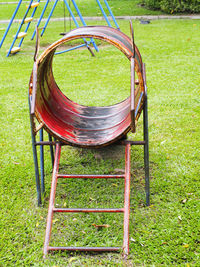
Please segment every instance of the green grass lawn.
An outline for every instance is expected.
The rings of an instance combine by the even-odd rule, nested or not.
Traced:
[[[139,5],[140,1],[136,0],[109,0],[109,4],[115,16],[136,15],[153,15],[164,14],[160,11],[155,11],[149,10],[144,8]],[[95,0],[77,0],[76,2],[83,16],[102,16],[101,12],[98,5]],[[9,19],[12,15],[16,7],[16,4],[11,4],[9,5],[0,5],[0,19]],[[53,13],[53,17],[64,17],[63,1],[59,1]],[[22,2],[16,18],[21,19],[26,10],[27,3]],[[38,18],[40,15],[45,3],[40,3],[40,4],[36,11],[35,18]],[[44,17],[47,17],[53,5],[53,2],[49,3],[49,4]],[[106,7],[104,1],[100,1],[107,14],[110,14],[106,11]],[[77,14],[71,2],[70,6],[76,16]],[[67,9],[65,7],[66,16],[69,16]],[[0,2],[5,2],[7,1],[1,0]],[[29,11],[31,15],[32,11]],[[10,0],[6,2],[11,2]]]
[[[54,253],[44,261],[42,257],[51,175],[51,165],[48,148],[45,149],[46,198],[43,207],[37,207],[33,159],[32,153],[27,95],[29,79],[33,65],[34,42],[25,39],[21,52],[17,55],[6,58],[6,52],[11,42],[11,37],[18,25],[14,25],[0,52],[0,110],[1,114],[0,145],[1,149],[0,160],[0,226],[0,266],[162,266],[200,266],[200,227],[199,218],[200,166],[199,162],[200,146],[200,118],[199,79],[200,65],[199,57],[200,51],[199,42],[200,20],[158,20],[146,26],[134,20],[135,39],[147,68],[149,106],[150,170],[151,178],[151,207],[145,207],[143,152],[141,147],[132,147],[131,215],[130,220],[130,253],[127,262],[123,262],[120,253],[87,254]],[[95,58],[91,58],[87,50],[75,51],[69,54],[60,55],[55,58],[54,69],[56,80],[70,98],[86,104],[107,104],[124,99],[129,91],[129,66],[127,61],[115,48],[105,45],[99,45],[100,51]],[[55,215],[53,227],[52,244],[78,246],[115,246],[122,245],[122,215],[103,214],[85,215],[74,214],[69,216]],[[74,207],[121,207],[123,203],[123,183],[119,181],[95,181],[81,180],[75,182],[71,180],[66,182],[60,181],[58,187],[57,206]],[[71,173],[114,173],[123,168],[124,158],[123,149],[114,147],[97,150],[88,150],[65,147],[61,161],[62,172]],[[59,33],[64,30],[61,22],[50,23],[41,42],[41,52],[50,44],[59,38]],[[133,139],[138,140],[142,139],[142,117],[140,117],[136,135],[130,134]],[[129,34],[129,21],[119,21],[122,32]],[[93,224],[109,224],[108,228],[97,231]],[[94,25],[100,22],[87,22]]]

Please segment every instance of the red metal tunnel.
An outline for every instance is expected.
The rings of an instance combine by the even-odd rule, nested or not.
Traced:
[[[84,147],[96,147],[106,145],[118,140],[126,134],[131,128],[131,95],[123,101],[117,104],[110,106],[98,107],[94,106],[90,107],[81,105],[72,101],[64,95],[57,85],[52,72],[52,63],[55,51],[60,46],[69,41],[82,38],[94,38],[102,40],[112,44],[124,53],[129,60],[134,56],[135,58],[135,71],[139,80],[135,84],[135,122],[137,122],[143,106],[144,98],[144,86],[142,64],[142,60],[138,49],[135,46],[135,57],[133,51],[131,39],[121,32],[113,28],[102,26],[95,26],[93,27],[84,27],[75,29],[53,44],[43,52],[36,62],[37,66],[33,71],[30,81],[29,90],[30,99],[33,99],[33,77],[36,76],[35,103],[35,109],[34,113],[37,119],[49,133],[61,141],[68,144]]]

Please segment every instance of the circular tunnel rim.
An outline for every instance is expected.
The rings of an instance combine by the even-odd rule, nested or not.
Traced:
[[[51,57],[50,62],[52,68],[52,63],[53,59],[56,49],[64,43],[70,42],[70,41],[78,39],[87,38],[93,38],[101,40],[111,44],[112,45],[119,49],[129,60],[130,62],[130,59],[133,55],[133,50],[132,52],[130,48],[131,46],[131,41],[129,37],[116,29],[118,35],[120,33],[126,40],[128,44],[129,42],[130,47],[125,46],[122,42],[116,39],[115,37],[109,38],[107,34],[98,31],[97,27],[93,26],[88,26],[90,27],[81,27],[77,29],[73,30],[67,34],[62,38],[55,42],[51,45],[41,54],[37,60],[38,67],[49,55]],[[54,136],[57,138],[61,139],[64,143],[68,143],[68,144],[80,147],[96,147],[109,144],[114,142],[114,141],[118,140],[129,132],[130,128],[130,125],[119,135],[115,139],[105,143],[101,143],[97,145],[96,144],[92,145],[85,144],[81,145],[70,141],[66,141],[66,139],[63,139],[58,133],[54,133],[45,123],[41,118],[40,114],[36,111],[35,114],[37,118],[40,122],[44,123],[44,128]],[[130,96],[129,97],[116,104],[108,106],[99,106],[96,108],[112,107],[121,103],[125,102]],[[93,32],[87,33],[81,33],[81,31],[87,29],[85,28],[90,29],[97,31],[94,33]],[[139,51],[136,46],[136,55],[138,55],[138,60],[142,62],[141,57]],[[76,103],[63,94],[65,97],[73,103],[79,106],[87,107],[87,106]],[[104,26],[100,26],[101,30],[102,28],[107,31],[111,27]],[[142,72],[142,64],[140,67],[140,72]],[[111,31],[115,31],[114,27]],[[58,86],[58,89],[62,92]],[[55,82],[56,82],[54,78],[54,75],[53,78]],[[138,61],[136,61],[138,64],[139,65]],[[91,106],[94,107],[96,106]]]

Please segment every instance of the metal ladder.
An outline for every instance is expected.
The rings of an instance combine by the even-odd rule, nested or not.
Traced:
[[[40,0],[36,1],[38,2],[33,2],[33,0],[30,0],[29,5],[28,3],[27,9],[24,15],[24,16],[21,21],[17,31],[15,35],[12,43],[7,53],[7,57],[11,54],[15,54],[21,50],[21,46],[25,36],[27,35],[27,32],[32,21],[37,8],[39,6]],[[20,39],[19,45],[14,47],[14,45],[17,39]],[[27,17],[28,14],[30,9],[33,9],[33,11],[30,17]],[[20,32],[24,24],[28,24],[27,25],[24,31]]]
[[[55,158],[53,171],[51,188],[49,204],[47,220],[46,232],[44,246],[44,258],[46,257],[49,251],[56,251],[60,250],[71,251],[94,251],[98,252],[107,251],[121,251],[123,248],[123,254],[125,258],[129,252],[129,227],[130,205],[130,188],[131,166],[130,162],[131,156],[131,145],[138,143],[125,141],[120,144],[125,145],[125,173],[121,175],[73,175],[59,174],[59,164],[62,144],[58,142],[56,144]],[[54,213],[75,213],[79,212],[90,213],[90,212],[97,213],[101,212],[104,213],[124,213],[124,226],[123,243],[123,247],[53,247],[49,245],[51,236],[53,217]],[[108,178],[124,179],[125,183],[124,196],[124,208],[62,208],[55,208],[55,199],[57,182],[59,178],[65,179],[70,178],[77,179],[81,178],[94,179],[110,179]]]

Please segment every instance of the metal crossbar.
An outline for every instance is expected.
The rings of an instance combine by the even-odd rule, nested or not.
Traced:
[[[52,179],[51,189],[50,196],[48,213],[46,231],[44,246],[44,257],[46,257],[47,253],[52,250],[64,250],[75,251],[79,250],[84,251],[120,251],[123,247],[123,252],[124,256],[127,256],[129,252],[129,227],[130,205],[130,179],[131,175],[130,168],[131,148],[131,144],[127,143],[125,146],[125,175],[67,175],[58,173],[59,169],[59,165],[61,153],[61,143],[56,143],[55,159],[54,164]],[[75,213],[79,212],[88,213],[92,212],[93,213],[124,213],[124,225],[123,246],[122,248],[118,247],[57,247],[53,247],[49,246],[51,236],[53,216],[54,213]],[[111,178],[123,178],[125,182],[124,199],[124,208],[72,208],[74,209],[68,208],[55,208],[55,199],[57,182],[58,178],[87,178],[91,179],[100,178],[108,179]]]

